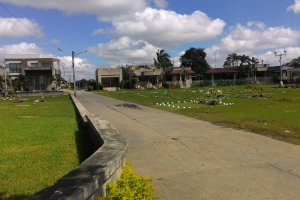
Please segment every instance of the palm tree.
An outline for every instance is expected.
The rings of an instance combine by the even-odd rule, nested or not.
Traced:
[[[257,58],[253,57],[250,59],[251,67],[251,69],[253,73],[254,84],[255,82],[255,85],[257,80],[256,79],[256,69],[257,71],[256,66],[259,62]]]
[[[232,53],[228,55],[225,62],[224,63],[224,67],[231,67],[235,68],[237,67],[240,60],[240,58],[238,54],[236,53]]]
[[[156,53],[156,59],[154,58],[153,57],[154,63],[155,66],[164,70],[168,68],[173,66],[173,65],[170,59],[170,55],[169,54],[165,52],[166,51],[162,49],[158,49],[158,51]]]

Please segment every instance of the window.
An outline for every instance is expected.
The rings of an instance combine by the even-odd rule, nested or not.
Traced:
[[[19,63],[10,63],[9,66],[9,72],[12,73],[22,73],[22,71],[21,64]]]
[[[48,68],[52,68],[53,64],[50,62],[43,62],[41,63],[42,67]]]
[[[30,67],[38,67],[38,63],[31,63]]]

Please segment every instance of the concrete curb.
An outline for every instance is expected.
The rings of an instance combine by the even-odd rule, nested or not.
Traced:
[[[89,113],[85,107],[79,102],[77,98],[71,95],[73,101],[79,114],[88,127],[92,142],[100,148],[79,166],[57,181],[54,185],[47,188],[26,199],[27,200],[34,200],[38,199],[49,200],[77,200],[94,199],[97,195],[106,196],[106,184],[117,179],[120,175],[123,166],[126,160],[125,155],[128,147],[128,143],[107,121],[100,119]]]

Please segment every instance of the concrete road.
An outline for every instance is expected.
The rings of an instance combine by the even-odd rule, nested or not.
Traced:
[[[300,199],[300,146],[293,145],[248,132],[215,126],[209,123],[167,112],[142,106],[137,109],[119,106],[125,102],[78,90],[78,98],[87,108],[90,112],[102,117],[110,122],[129,142],[129,149],[127,158],[131,161],[135,170],[142,175],[153,178],[153,182],[161,199],[177,200],[199,200],[203,199],[212,200],[222,199],[227,200],[233,199],[242,200],[270,199],[295,200]]]

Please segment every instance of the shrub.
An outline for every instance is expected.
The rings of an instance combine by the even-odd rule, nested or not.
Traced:
[[[122,87],[122,88],[127,89],[131,89],[130,86],[130,81],[128,80],[126,80],[121,83]]]
[[[154,190],[152,186],[150,185],[151,179],[148,179],[141,176],[135,173],[132,169],[130,163],[127,162],[123,169],[123,171],[120,178],[118,179],[116,183],[112,182],[107,185],[107,195],[104,199],[104,197],[99,197],[98,200],[152,200],[157,199],[154,194]]]
[[[87,91],[91,91],[95,88],[93,86],[89,85],[88,85],[87,89],[89,90]]]
[[[102,83],[98,83],[98,88],[99,90],[103,90],[104,85]]]

